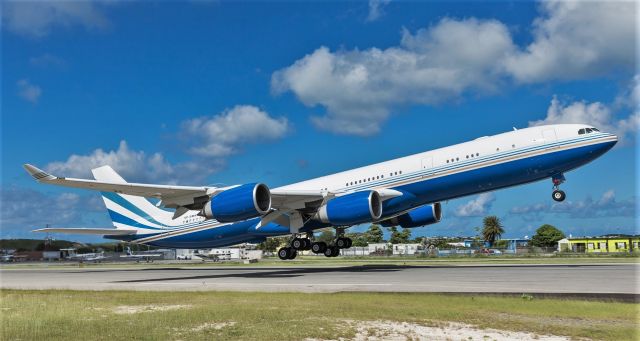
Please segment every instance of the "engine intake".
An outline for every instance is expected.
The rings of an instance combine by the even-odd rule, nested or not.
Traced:
[[[266,214],[271,208],[271,196],[269,188],[265,185],[260,183],[251,183],[238,186],[227,190],[215,196],[208,202],[204,206],[202,213],[206,218],[215,219],[221,222],[232,222],[244,220],[260,216]]]
[[[379,219],[382,214],[382,201],[378,192],[374,191],[361,191],[334,198],[319,209],[317,216],[322,222],[329,223],[333,225],[353,225],[368,222]]]
[[[412,210],[399,216],[382,221],[381,225],[385,227],[400,226],[403,228],[410,228],[423,226],[439,222],[442,217],[442,211],[440,202],[419,207]]]

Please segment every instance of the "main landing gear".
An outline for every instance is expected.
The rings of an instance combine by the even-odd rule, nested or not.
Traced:
[[[559,189],[560,184],[564,183],[566,179],[565,178],[563,174],[560,174],[552,176],[553,188],[552,196],[553,200],[558,201],[556,202],[561,202],[565,200],[566,196],[565,192]]]
[[[278,257],[282,260],[288,260],[295,259],[297,255],[298,251],[311,250],[313,244],[308,236],[305,238],[300,238],[296,236],[294,239],[292,239],[289,246],[279,249],[278,253]]]
[[[343,237],[343,230],[338,230],[337,237],[333,244],[328,244],[324,242],[311,242],[311,233],[305,238],[296,237],[290,241],[290,246],[279,248],[278,257],[282,260],[290,260],[296,258],[298,251],[310,250],[316,254],[323,254],[327,257],[337,257],[340,253],[340,249],[346,249],[352,247],[352,240],[349,238]]]

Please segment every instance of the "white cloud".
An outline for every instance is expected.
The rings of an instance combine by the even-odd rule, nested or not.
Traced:
[[[15,0],[3,2],[3,12],[2,16],[3,26],[14,33],[31,37],[40,38],[48,35],[54,27],[68,27],[76,25],[80,25],[88,29],[102,29],[109,26],[109,22],[102,12],[100,6],[110,2],[82,1],[18,1]]]
[[[455,216],[462,217],[476,217],[485,215],[492,207],[493,203],[496,199],[494,195],[490,192],[486,193],[479,194],[475,199],[469,201],[465,204],[457,207],[454,213]]]
[[[374,21],[380,18],[384,13],[384,7],[389,4],[392,0],[369,0],[368,5],[369,10],[368,15],[366,20],[370,22]]]
[[[533,42],[523,50],[509,56],[504,62],[506,70],[519,82],[538,82],[556,79],[563,80],[581,79],[593,76],[598,76],[620,69],[633,70],[636,62],[635,50],[636,34],[636,1],[545,1],[540,4],[542,15],[535,20],[533,26]]]
[[[254,106],[246,105],[238,105],[219,114],[209,117],[201,117],[182,122],[180,135],[192,145],[188,150],[193,154],[201,156],[218,158],[237,153],[239,148],[243,145],[254,143],[260,143],[281,138],[286,134],[289,128],[288,120],[284,117],[274,118],[267,113]]]
[[[331,52],[327,47],[321,47],[288,67],[275,72],[272,76],[272,88],[275,94],[291,91],[307,106],[321,105],[327,108],[327,115],[311,119],[318,128],[344,134],[369,135],[379,132],[381,123],[386,120],[392,107],[405,104],[433,104],[456,98],[467,91],[490,92],[495,91],[499,83],[495,76],[499,71],[496,61],[514,49],[507,27],[496,21],[480,21],[475,19],[457,20],[445,18],[436,25],[427,29],[419,30],[413,35],[405,29],[400,46],[383,50],[375,48],[365,50],[341,51]]]
[[[596,200],[589,196],[582,200],[574,201],[569,200],[559,203],[552,203],[546,202],[523,206],[513,207],[508,213],[521,216],[524,220],[535,221],[541,221],[544,213],[552,213],[562,215],[566,215],[572,218],[578,218],[583,219],[588,218],[611,217],[630,217],[635,216],[636,210],[635,197],[620,201],[617,200],[614,190],[608,190],[602,194],[600,198]]]
[[[32,103],[37,103],[39,98],[43,92],[40,87],[31,83],[28,79],[22,79],[17,82],[19,96],[28,101]]]
[[[90,170],[108,164],[129,182],[145,182],[190,185],[201,185],[206,178],[224,166],[226,156],[236,153],[241,145],[280,138],[286,133],[289,126],[286,118],[272,118],[267,113],[252,106],[237,106],[216,116],[197,118],[183,122],[179,135],[190,143],[190,152],[196,155],[206,157],[197,161],[191,161],[172,163],[160,152],[148,154],[141,150],[131,150],[126,141],[122,140],[116,150],[96,149],[85,155],[72,154],[67,160],[49,163],[45,169],[55,175],[84,178],[92,178]]]
[[[616,134],[623,144],[626,136],[636,133],[640,124],[640,112],[637,105],[640,92],[640,76],[635,76],[630,89],[618,97],[612,105],[608,105],[600,102],[575,101],[571,103],[563,103],[555,96],[554,96],[548,109],[545,119],[536,121],[529,122],[529,126],[535,126],[548,124],[575,123],[590,124],[603,131]],[[622,111],[627,112],[623,119],[618,119],[614,116],[615,111]]]
[[[540,5],[540,16],[535,20],[531,29],[533,41],[525,47],[516,46],[506,24],[493,20],[444,18],[434,25],[417,31],[414,35],[405,30],[400,45],[384,49],[375,48],[331,51],[325,47],[319,48],[272,75],[272,89],[275,94],[291,91],[302,103],[310,107],[321,106],[327,110],[324,115],[311,117],[317,128],[337,133],[363,136],[376,134],[394,108],[403,105],[431,105],[459,99],[464,95],[484,95],[498,92],[505,84],[543,82],[553,80],[573,80],[633,70],[635,63],[635,2],[549,1]]]
[[[125,140],[121,141],[117,150],[105,151],[101,149],[97,149],[87,155],[71,155],[67,160],[49,163],[45,168],[54,175],[85,178],[92,178],[91,169],[105,165],[109,165],[129,182],[155,182],[189,184],[197,184],[211,174],[216,171],[219,166],[209,162],[205,163],[188,162],[172,164],[160,153],[155,153],[148,155],[143,151],[130,150]]]

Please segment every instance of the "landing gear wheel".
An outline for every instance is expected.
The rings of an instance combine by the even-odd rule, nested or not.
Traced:
[[[553,201],[554,200],[558,202],[561,202],[565,200],[566,196],[565,192],[561,190],[554,190],[552,194]]]
[[[282,260],[286,260],[296,258],[295,257],[295,255],[291,258],[292,254],[294,254],[294,252],[297,256],[297,252],[293,249],[289,247],[282,247],[284,248],[280,248],[278,252],[278,257]]]
[[[349,249],[347,248],[351,248],[351,247],[353,243],[353,242],[350,238],[346,238],[347,240],[347,244],[346,248]]]
[[[311,248],[312,243],[310,239],[306,238],[302,239],[304,242],[304,246],[303,250],[310,250]]]
[[[288,259],[291,260],[295,259],[297,256],[297,250],[293,249],[292,248]]]
[[[291,247],[296,250],[304,250],[305,248],[306,243],[305,243],[304,239],[298,238],[296,238],[291,241]]]
[[[313,242],[311,246],[311,251],[316,254],[319,254],[324,253],[327,248],[327,247],[326,243],[322,242]]]
[[[339,255],[340,251],[340,249],[336,246],[329,246],[331,247],[327,247],[323,254],[327,257],[336,257]]]
[[[348,238],[342,238],[342,237],[337,239],[335,245],[340,249],[348,248]]]

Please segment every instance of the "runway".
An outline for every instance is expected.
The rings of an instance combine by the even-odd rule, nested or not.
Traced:
[[[381,265],[330,267],[239,267],[221,266],[199,267],[163,267],[153,266],[137,268],[49,269],[26,269],[3,267],[0,271],[0,284],[1,288],[28,289],[125,290],[158,290],[179,291],[202,290],[286,292],[328,292],[351,291],[400,292],[503,293],[584,294],[611,294],[640,295],[636,279],[640,264],[609,264],[497,265],[425,265],[415,266]]]

